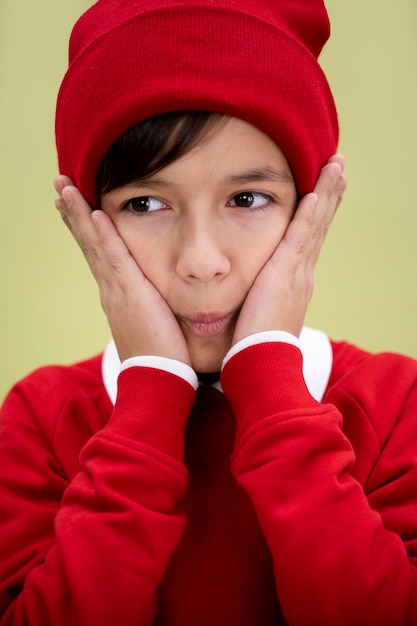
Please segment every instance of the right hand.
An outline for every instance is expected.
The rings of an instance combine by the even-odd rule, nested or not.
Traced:
[[[68,228],[82,250],[99,288],[101,303],[109,324],[121,361],[133,356],[150,355],[168,357],[191,365],[190,355],[184,336],[174,315],[166,302],[157,290],[143,274],[112,222],[109,216],[102,211],[93,211],[69,178],[62,175],[55,178],[54,185],[59,197],[55,200],[55,204]]]

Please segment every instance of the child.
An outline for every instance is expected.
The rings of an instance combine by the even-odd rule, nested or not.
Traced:
[[[359,625],[397,626],[417,623],[417,363],[392,354],[371,355],[348,344],[331,342],[323,333],[302,327],[321,245],[346,186],[343,157],[335,154],[339,129],[331,92],[316,59],[328,36],[328,18],[321,0],[254,1],[246,0],[100,0],[76,23],[70,44],[70,66],[62,84],[57,107],[56,132],[61,174],[56,180],[57,208],[83,251],[98,284],[113,338],[104,354],[73,366],[42,368],[17,385],[6,398],[1,417],[0,624],[108,626],[113,625]]]

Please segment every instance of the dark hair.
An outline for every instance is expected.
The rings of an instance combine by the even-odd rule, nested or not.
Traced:
[[[101,162],[98,175],[98,195],[104,194],[157,172],[185,154],[196,145],[199,139],[206,134],[222,119],[226,119],[226,116],[206,111],[181,111],[156,115],[141,122],[127,130],[112,146]]]

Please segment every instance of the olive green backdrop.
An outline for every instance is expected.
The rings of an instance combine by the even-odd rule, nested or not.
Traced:
[[[327,0],[334,34],[321,59],[337,99],[341,125],[341,149],[348,158],[349,188],[326,243],[316,275],[316,289],[306,322],[324,329],[335,339],[346,338],[371,350],[397,350],[417,357],[416,315],[417,217],[416,185],[417,101],[417,4],[416,0],[353,0],[346,2]],[[40,365],[53,362],[71,362],[100,351],[110,337],[98,300],[96,287],[79,252],[54,209],[52,180],[56,173],[53,128],[55,96],[66,65],[67,41],[73,21],[92,3],[85,0],[16,0],[9,2],[0,3],[0,181],[1,187],[0,262],[0,393],[1,397],[14,381]]]

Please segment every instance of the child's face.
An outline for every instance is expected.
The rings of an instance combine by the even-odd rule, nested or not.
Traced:
[[[142,271],[162,295],[177,318],[187,342],[194,370],[202,372],[217,371],[232,341],[234,327],[241,307],[256,277],[281,240],[296,208],[297,194],[289,166],[284,155],[272,140],[254,127],[234,117],[225,122],[221,122],[190,152],[149,178],[102,195],[102,208],[111,218]]]

